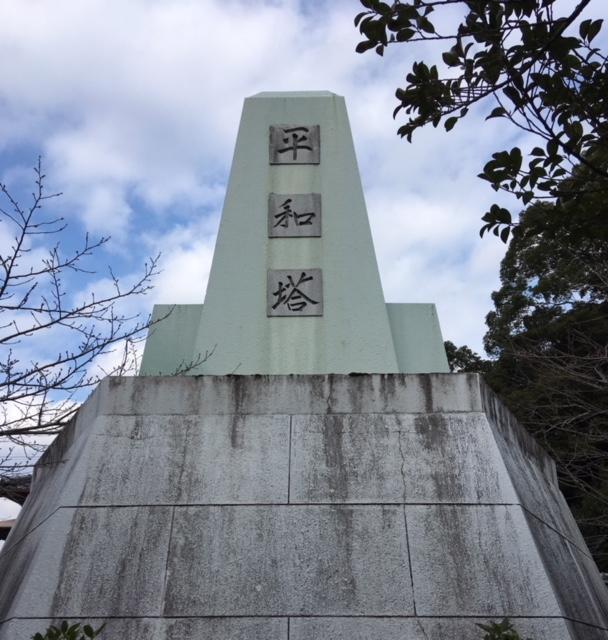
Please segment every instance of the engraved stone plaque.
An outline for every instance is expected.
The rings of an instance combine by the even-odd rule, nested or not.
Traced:
[[[282,316],[323,316],[323,308],[322,273],[320,269],[291,269],[287,270],[267,270],[267,317]]]
[[[320,125],[271,125],[269,146],[270,164],[320,164]]]
[[[279,194],[271,193],[269,197],[268,214],[268,237],[321,237],[321,195],[312,193],[308,194]]]

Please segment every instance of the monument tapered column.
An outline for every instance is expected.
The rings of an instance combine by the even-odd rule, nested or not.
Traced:
[[[143,374],[168,373],[211,349],[214,354],[191,374],[376,373],[448,371],[434,305],[385,305],[344,99],[329,92],[300,92],[296,93],[262,93],[246,100],[244,108],[204,305],[178,305],[167,320],[155,328],[147,342],[142,369]],[[155,317],[162,317],[171,306],[155,308]]]

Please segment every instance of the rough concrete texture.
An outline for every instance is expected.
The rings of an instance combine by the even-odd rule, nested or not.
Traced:
[[[398,507],[388,506],[361,507],[353,506],[302,506],[298,508],[283,505],[251,507],[192,507],[176,509],[167,572],[167,590],[163,614],[172,616],[298,615],[357,615],[363,610],[370,615],[410,615],[414,614],[403,513]]]
[[[108,620],[107,638],[245,640],[460,640],[482,638],[474,623],[510,616],[523,637],[539,640],[608,640],[608,597],[601,578],[558,489],[553,461],[518,425],[477,376],[468,374],[466,375],[251,376],[109,379],[103,382],[39,462],[28,501],[0,556],[0,640],[22,640],[57,619]]]
[[[112,640],[181,640],[185,639],[208,640],[323,640],[473,640],[483,637],[476,624],[486,624],[488,619],[471,619],[452,618],[436,619],[419,617],[415,618],[366,618],[298,617],[284,618],[245,617],[241,618],[139,619],[86,619],[96,628],[105,622],[106,626],[100,640],[106,637]],[[571,636],[567,622],[560,619],[521,619],[512,620],[521,637],[536,640],[570,640]],[[15,620],[5,624],[6,637],[27,640],[35,633],[45,629],[55,621],[47,619],[34,620]],[[590,627],[585,630],[584,640],[602,640],[605,636]]]

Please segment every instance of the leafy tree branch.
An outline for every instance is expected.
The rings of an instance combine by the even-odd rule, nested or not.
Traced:
[[[372,49],[381,56],[387,46],[438,40],[452,45],[441,52],[441,63],[415,62],[406,77],[406,86],[396,90],[397,105],[393,117],[403,112],[408,120],[398,128],[398,134],[411,142],[414,132],[427,125],[438,126],[441,122],[448,132],[478,104],[487,105],[487,119],[502,117],[521,130],[538,138],[540,142],[525,155],[518,147],[495,152],[479,174],[495,190],[510,193],[524,205],[548,199],[560,204],[573,195],[559,188],[564,178],[572,177],[577,167],[584,167],[594,176],[593,189],[606,194],[608,190],[608,168],[595,160],[608,144],[608,76],[607,57],[593,44],[602,26],[602,20],[582,17],[592,0],[581,0],[565,15],[556,15],[557,0],[461,0],[394,2],[390,4],[376,0],[360,0],[365,10],[354,18],[364,40],[356,47],[359,54]],[[506,242],[518,222],[507,208],[495,204],[484,214],[481,235],[490,231]],[[453,20],[449,33],[439,33],[435,24],[443,23],[441,12],[456,7],[461,8],[461,20]]]

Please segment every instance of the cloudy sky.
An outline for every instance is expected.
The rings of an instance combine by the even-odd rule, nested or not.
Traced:
[[[505,246],[493,238],[479,239],[480,217],[496,195],[476,176],[492,152],[522,143],[517,133],[495,120],[484,124],[482,114],[473,114],[450,133],[431,129],[417,134],[412,145],[398,139],[392,115],[394,96],[413,60],[426,56],[431,49],[396,46],[381,58],[372,53],[358,55],[353,51],[359,38],[352,21],[361,5],[353,0],[0,0],[0,178],[18,195],[31,191],[31,166],[41,154],[49,189],[64,192],[55,205],[69,222],[68,244],[85,234],[112,236],[112,241],[91,265],[97,272],[86,285],[88,291],[107,286],[106,264],[126,279],[139,271],[146,257],[162,250],[162,270],[153,292],[137,308],[148,313],[156,302],[202,302],[244,97],[266,90],[329,90],[346,96],[386,301],[436,302],[445,338],[481,351],[485,315],[491,308],[490,294],[498,285],[498,268]],[[593,17],[607,11],[602,2],[592,5]],[[0,244],[4,251],[10,238],[0,228]]]
[[[497,268],[505,247],[499,241],[478,238],[479,219],[495,195],[476,176],[492,151],[515,142],[498,122],[482,127],[474,117],[448,135],[438,129],[421,132],[412,145],[398,139],[392,115],[395,88],[401,84],[414,54],[422,57],[424,50],[411,51],[399,46],[382,59],[373,53],[358,56],[353,49],[360,38],[351,21],[361,5],[355,0],[332,1],[95,0],[1,1],[0,44],[0,174],[12,188],[30,189],[31,166],[37,155],[42,154],[49,189],[62,191],[60,210],[70,221],[71,234],[112,235],[110,247],[98,260],[99,278],[105,278],[104,265],[112,263],[122,275],[137,272],[146,256],[162,250],[162,273],[143,307],[149,310],[154,302],[202,302],[244,97],[266,90],[326,89],[346,96],[386,300],[437,303],[445,337],[480,349],[491,292],[497,283]]]

